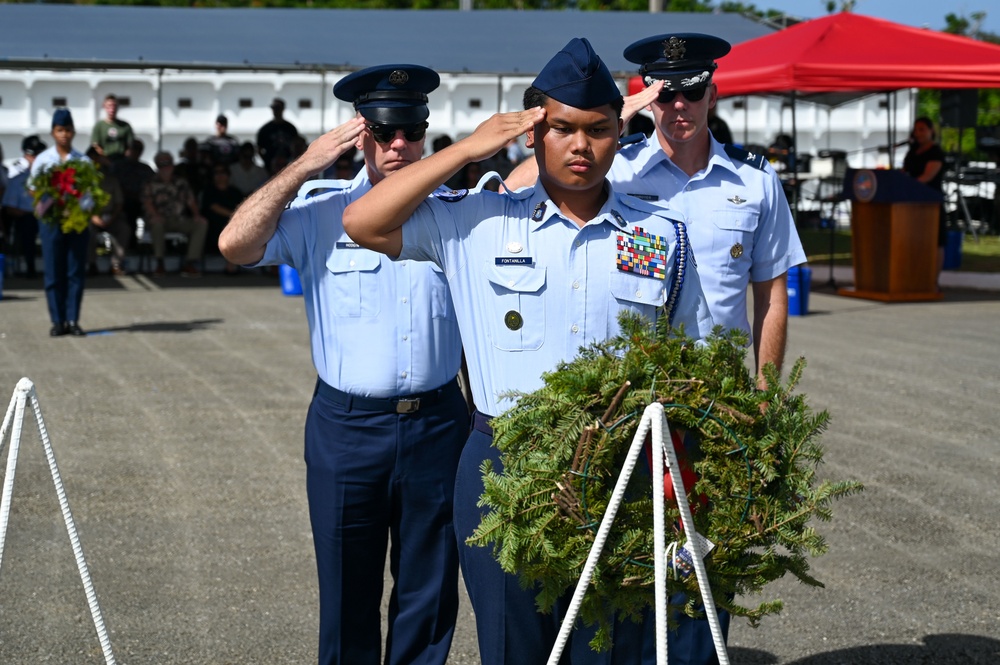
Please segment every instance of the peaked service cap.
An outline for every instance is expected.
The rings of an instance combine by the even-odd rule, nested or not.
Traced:
[[[333,89],[334,95],[339,99],[352,103],[365,119],[377,124],[396,126],[414,125],[426,120],[429,115],[427,94],[439,87],[440,78],[437,73],[426,67],[408,64],[396,64],[371,67],[352,73],[336,83]]]
[[[39,139],[38,135],[31,135],[23,138],[21,145],[22,153],[26,155],[36,156],[46,149],[46,144]]]
[[[647,86],[657,79],[664,79],[666,90],[686,90],[708,84],[717,66],[715,60],[729,53],[731,45],[721,38],[698,33],[676,33],[649,37],[633,43],[624,50],[624,57],[629,61],[640,65],[639,72]]]

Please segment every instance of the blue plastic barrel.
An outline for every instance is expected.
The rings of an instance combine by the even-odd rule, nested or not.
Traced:
[[[279,266],[279,276],[283,295],[289,296],[300,296],[303,294],[299,275],[295,269],[287,265],[283,264]]]
[[[803,264],[802,266],[794,266],[789,269],[787,276],[788,314],[792,316],[801,316],[808,313],[808,303],[812,270]]]
[[[961,264],[963,236],[963,231],[959,230],[952,230],[947,232],[946,237],[946,242],[944,254],[943,269],[948,270],[954,270],[959,268]]]

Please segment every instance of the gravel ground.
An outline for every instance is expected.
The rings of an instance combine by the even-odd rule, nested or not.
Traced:
[[[33,381],[118,663],[274,664],[315,662],[316,593],[302,463],[302,426],[314,382],[301,299],[282,296],[273,278],[246,273],[233,279],[211,274],[200,280],[98,277],[88,283],[81,324],[92,333],[84,338],[50,339],[41,282],[7,279],[0,304],[0,391],[7,400],[23,376]],[[818,590],[783,579],[764,595],[784,599],[787,609],[755,630],[737,621],[729,637],[732,663],[816,665],[1000,663],[1000,527],[993,511],[1000,502],[998,327],[1000,296],[998,292],[949,289],[943,302],[889,305],[840,297],[814,286],[809,316],[791,318],[788,357],[805,356],[809,361],[802,387],[814,407],[832,414],[824,476],[863,480],[867,491],[836,503],[832,522],[819,524],[831,551],[813,562],[813,573],[827,585]],[[31,411],[25,417],[0,577],[0,663],[105,663]],[[478,663],[472,612],[464,598],[450,664]]]

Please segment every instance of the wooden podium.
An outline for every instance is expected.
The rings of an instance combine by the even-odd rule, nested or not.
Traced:
[[[837,289],[839,295],[889,302],[924,301],[940,300],[942,296],[937,289],[938,227],[942,195],[899,170],[863,170],[848,169],[845,176],[844,193],[852,202],[852,246],[854,277],[854,288]]]

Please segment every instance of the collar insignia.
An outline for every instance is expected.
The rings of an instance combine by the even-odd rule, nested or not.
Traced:
[[[542,220],[546,209],[546,205],[545,202],[539,202],[535,207],[532,213],[531,218],[532,220],[537,222]]]

